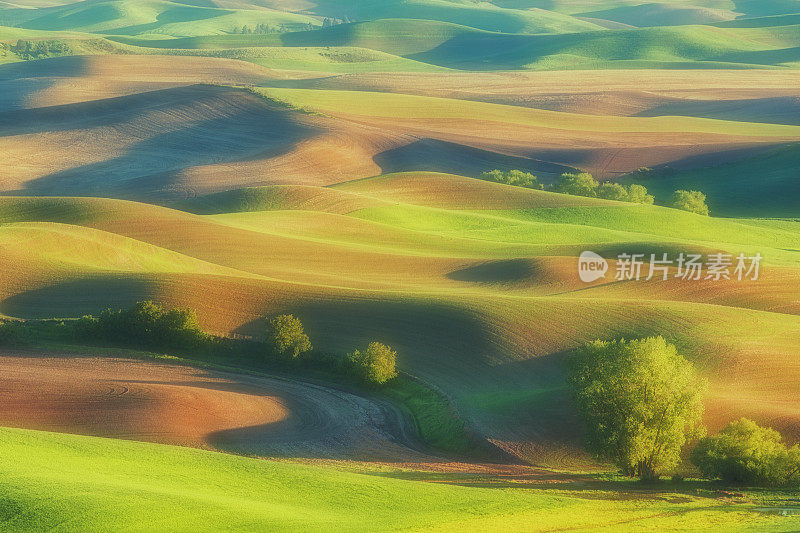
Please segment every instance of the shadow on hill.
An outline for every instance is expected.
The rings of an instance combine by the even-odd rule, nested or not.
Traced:
[[[98,275],[75,280],[64,281],[13,295],[0,302],[0,313],[10,316],[27,319],[39,319],[59,317],[78,317],[89,314],[96,314],[107,308],[127,308],[139,301],[153,299],[159,293],[154,284],[144,276],[128,275],[117,277],[113,275]]]
[[[9,112],[18,112],[28,106],[30,97],[53,86],[58,78],[81,76],[87,72],[87,58],[79,56],[64,57],[43,59],[35,61],[24,61],[0,65],[0,117],[0,121]],[[24,120],[23,116],[17,115],[18,120]]]
[[[555,176],[567,172],[573,172],[574,168],[540,160],[508,155],[435,139],[425,138],[406,145],[381,152],[373,157],[374,162],[379,165],[383,173],[389,173],[407,171],[431,171],[471,176],[481,172],[496,169],[518,169],[540,174]]]
[[[399,363],[402,368],[405,358],[427,358],[431,349],[446,344],[466,359],[491,349],[490,332],[479,316],[460,306],[433,301],[393,299],[389,297],[382,299],[371,299],[353,294],[349,300],[315,300],[296,303],[272,314],[291,313],[301,318],[307,332],[311,338],[331,352],[346,353],[371,341],[378,340],[400,350]],[[234,333],[251,335],[263,329],[263,320],[255,319],[237,328]]]
[[[774,50],[739,51],[718,56],[712,59],[718,61],[749,64],[756,65],[768,65],[773,66],[788,63],[792,63],[800,61],[800,46]]]
[[[121,149],[122,153],[105,160],[59,171],[28,182],[22,193],[32,195],[120,196],[132,199],[146,198],[150,195],[175,194],[177,172],[191,166],[272,157],[285,153],[297,143],[316,133],[316,129],[300,122],[292,111],[272,108],[256,97],[239,90],[213,86],[197,85],[95,102],[9,113],[0,118],[0,132],[5,135],[36,131],[45,132],[86,128],[99,134],[105,129],[113,129],[116,137],[122,134],[132,140],[143,136],[152,135]],[[176,117],[181,125],[176,128],[173,121]]]
[[[727,100],[712,102],[700,100],[672,101],[659,105],[633,115],[641,117],[676,116],[699,117],[723,120],[792,125],[800,125],[800,99],[796,96],[777,97],[733,100]]]
[[[409,59],[443,67],[461,70],[484,71],[518,69],[535,59],[529,52],[532,46],[536,42],[536,36],[528,35],[513,35],[494,33],[474,33],[470,32],[455,36],[429,50],[405,56]]]
[[[447,277],[454,280],[483,284],[520,284],[533,281],[540,271],[538,263],[534,260],[526,259],[512,259],[508,260],[489,261],[448,273]]]
[[[0,80],[15,80],[45,77],[49,78],[80,77],[89,73],[90,58],[86,56],[66,56],[40,59],[35,61],[24,61],[0,65]]]
[[[664,203],[669,199],[673,191],[679,189],[699,190],[705,193],[712,215],[731,217],[797,217],[800,213],[800,174],[797,169],[800,162],[800,143],[758,146],[721,154],[687,158],[669,165],[674,170],[641,181],[656,198],[657,202]]]

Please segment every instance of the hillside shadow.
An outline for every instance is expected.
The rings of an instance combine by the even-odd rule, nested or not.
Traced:
[[[432,171],[471,176],[481,172],[496,169],[518,169],[541,174],[558,175],[575,170],[571,167],[536,159],[508,155],[430,138],[424,138],[411,143],[376,154],[373,158],[374,162],[379,165],[383,173],[407,171]]]
[[[154,97],[153,93],[113,99],[99,104],[102,111],[98,117],[94,115],[98,104],[92,103],[19,113],[10,113],[0,119],[0,130],[5,136],[23,130],[35,129],[39,132],[58,131],[62,129],[120,127],[142,128],[134,123],[142,115],[156,112],[163,113],[165,121],[182,105],[193,105],[212,108],[206,115],[188,126],[152,136],[129,146],[118,156],[102,161],[62,170],[27,182],[21,193],[30,195],[123,196],[134,199],[173,190],[178,179],[177,172],[189,167],[278,156],[288,151],[297,143],[316,133],[316,129],[296,121],[292,111],[274,109],[257,101],[247,102],[235,101],[221,111],[214,108],[217,99],[226,105],[227,88],[198,85],[184,88],[155,92],[160,96],[169,95],[155,107],[149,100]],[[64,110],[74,110],[75,121],[64,115]],[[144,126],[158,132],[159,125],[155,123]],[[29,117],[21,126],[18,114]],[[40,124],[36,124],[30,117],[41,117]]]
[[[448,273],[445,277],[458,281],[482,284],[518,284],[532,281],[541,270],[535,261],[528,259],[510,259],[485,262]]]
[[[85,73],[87,69],[87,58],[79,56],[64,57],[9,63],[0,65],[0,113],[16,112],[27,107],[32,96],[53,86],[59,78],[79,76]],[[24,123],[23,116],[17,115],[19,122]]]
[[[59,317],[78,317],[89,314],[96,314],[109,307],[126,308],[139,301],[154,298],[159,292],[154,283],[145,277],[132,274],[117,276],[110,274],[93,276],[75,280],[61,281],[48,286],[12,295],[0,302],[0,313],[24,319],[39,319]]]
[[[217,88],[213,86],[193,85],[156,90],[116,97],[11,111],[0,114],[0,136],[7,136],[42,133],[52,133],[64,131],[105,127],[116,128],[143,117],[154,111],[168,110],[192,100],[213,95]]]
[[[22,61],[0,65],[0,80],[14,80],[38,78],[64,78],[79,77],[87,74],[90,61],[89,56],[64,56],[62,57],[45,58],[34,61]]]
[[[427,358],[431,341],[447,345],[454,351],[460,351],[462,358],[483,359],[483,353],[490,351],[492,347],[490,329],[477,315],[456,305],[450,305],[428,300],[359,299],[355,295],[352,300],[321,300],[300,302],[270,314],[290,313],[301,318],[308,335],[325,343],[326,349],[336,353],[347,353],[357,345],[377,340],[398,348],[400,365],[407,358]],[[256,319],[240,326],[234,333],[246,335],[263,330],[263,319]],[[457,366],[462,363],[454,361]]]
[[[633,115],[639,117],[682,116],[691,117],[700,117],[721,120],[790,125],[800,125],[800,98],[793,96],[728,100],[712,102],[699,100],[675,101],[664,103]]]
[[[559,49],[559,42],[564,40],[562,36],[488,33],[470,33],[459,34],[426,52],[406,55],[408,59],[459,70],[476,71],[511,70],[521,69],[528,64]]]
[[[739,51],[721,55],[712,59],[717,61],[749,64],[756,65],[766,65],[773,66],[785,63],[791,63],[800,61],[800,47],[792,47],[774,50]]]

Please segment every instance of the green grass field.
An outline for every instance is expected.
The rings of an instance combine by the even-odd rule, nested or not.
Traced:
[[[577,490],[509,484],[488,488],[458,486],[457,475],[448,484],[405,480],[412,473],[378,469],[367,473],[355,473],[323,467],[253,459],[175,447],[2,428],[0,432],[0,482],[4,500],[0,520],[5,531],[125,529],[129,531],[176,530],[211,531],[222,529],[231,531],[261,529],[288,531],[334,527],[349,531],[384,531],[411,528],[428,531],[475,530],[492,527],[547,531],[569,517],[575,527],[615,530],[622,528],[713,529],[717,531],[784,530],[798,526],[797,518],[785,518],[752,511],[754,506],[727,505],[712,498],[672,493],[669,488],[659,493],[622,498],[606,488]]]

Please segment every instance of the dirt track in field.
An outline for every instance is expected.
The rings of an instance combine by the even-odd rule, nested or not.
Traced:
[[[399,409],[385,402],[305,382],[218,372],[162,363],[113,357],[38,356],[32,353],[6,353],[0,353],[0,426],[34,429],[146,441],[265,456],[383,460],[421,460],[426,456],[407,447],[415,438]]]

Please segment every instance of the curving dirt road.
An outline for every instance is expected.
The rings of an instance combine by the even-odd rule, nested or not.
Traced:
[[[77,357],[69,355],[2,351],[0,355],[0,426],[7,426],[166,443],[256,455],[373,460],[424,460],[425,455],[417,450],[414,434],[400,410],[387,402],[309,383],[287,379],[249,376],[118,357]]]

